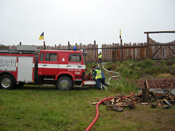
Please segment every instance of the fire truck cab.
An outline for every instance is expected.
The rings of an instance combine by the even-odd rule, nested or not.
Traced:
[[[42,50],[38,52],[35,50],[32,51],[27,48],[24,51],[24,45],[21,49],[21,47],[17,48],[17,50],[12,50],[0,51],[0,87],[4,89],[11,89],[18,85],[23,85],[26,83],[34,84],[39,85],[56,85],[57,88],[62,91],[67,91],[73,88],[74,85],[94,85],[95,83],[94,81],[90,81],[84,80],[86,66],[84,61],[84,57],[86,53],[82,51],[71,50],[73,51],[67,50],[68,51],[62,50]]]

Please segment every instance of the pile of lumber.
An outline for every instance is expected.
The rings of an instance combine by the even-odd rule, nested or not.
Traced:
[[[155,107],[159,106],[159,108],[169,108],[175,104],[175,95],[171,93],[173,92],[170,90],[163,90],[163,93],[153,93],[153,92],[148,90],[148,95],[147,100],[146,102],[144,101],[146,103],[150,104],[152,108],[157,108]],[[133,99],[137,102],[140,102],[142,104],[144,96],[143,98],[143,91],[135,95],[132,99]]]
[[[108,110],[114,110],[119,112],[123,111],[124,107],[128,107],[130,109],[134,109],[136,104],[149,105],[150,105],[151,108],[156,108],[156,107],[168,109],[175,104],[175,94],[174,96],[171,92],[171,90],[164,90],[163,93],[155,93],[151,91],[150,92],[149,89],[145,91],[149,92],[147,93],[146,93],[142,90],[143,91],[129,98],[123,98],[126,96],[120,95],[116,96],[112,99],[108,100],[102,102],[102,104],[106,105]],[[95,102],[91,104],[97,104],[99,101]],[[147,97],[147,99],[144,98]]]

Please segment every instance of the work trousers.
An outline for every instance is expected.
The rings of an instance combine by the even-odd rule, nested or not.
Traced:
[[[100,82],[101,83],[102,83],[102,79],[100,78],[101,79],[96,79],[96,86],[99,91],[101,88]]]
[[[98,60],[98,64],[101,64],[102,63],[102,59],[100,57]]]
[[[105,85],[105,78],[102,78],[102,83],[104,87]]]

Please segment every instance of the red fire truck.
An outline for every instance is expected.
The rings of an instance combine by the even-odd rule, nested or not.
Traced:
[[[35,48],[33,45],[31,50],[31,47],[23,45],[19,45],[21,46],[17,46],[17,50],[0,50],[0,87],[4,89],[12,89],[16,86],[20,85],[24,85],[26,83],[40,85],[56,85],[57,88],[62,91],[67,91],[73,88],[74,85],[95,85],[95,81],[87,80],[84,79],[86,66],[84,60],[84,56],[88,54],[83,51],[69,50],[65,51],[61,50],[43,50],[36,52]]]

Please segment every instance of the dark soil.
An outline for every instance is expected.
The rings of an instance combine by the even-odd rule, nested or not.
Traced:
[[[150,89],[175,89],[175,78],[163,78],[155,79],[156,78],[147,80],[148,81],[148,85]],[[136,80],[137,86],[138,87],[142,89],[143,88],[145,88],[145,84],[146,80]]]

